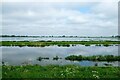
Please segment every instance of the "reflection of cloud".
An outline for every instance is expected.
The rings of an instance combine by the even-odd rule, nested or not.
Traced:
[[[83,4],[79,2],[75,3],[69,3],[63,2],[65,3],[4,3],[3,6],[3,34],[10,34],[29,35],[71,35],[89,35],[93,36],[100,35],[117,35],[117,3],[106,2],[102,2],[92,3],[94,2],[88,3],[83,3]],[[106,30],[107,28],[107,32]]]

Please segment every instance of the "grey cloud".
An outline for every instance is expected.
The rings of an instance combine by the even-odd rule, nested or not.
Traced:
[[[109,13],[108,13],[104,11],[105,9],[102,11],[103,5],[106,6],[105,4],[101,3],[4,3],[3,6],[3,34],[9,34],[32,35],[64,35],[84,35],[88,36],[111,35],[117,35],[117,17],[115,13],[117,13],[117,11],[113,9],[116,8],[117,3],[112,6],[115,7],[111,9],[109,9],[109,6],[113,4],[110,3],[106,8],[107,8],[110,10],[108,11],[113,13]],[[114,11],[114,14],[113,12],[111,11]],[[100,6],[101,4],[102,6]],[[106,30],[107,28],[107,32]],[[102,10],[99,10],[100,9]],[[108,14],[110,15],[107,15]]]

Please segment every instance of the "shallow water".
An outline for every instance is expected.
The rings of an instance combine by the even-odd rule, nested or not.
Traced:
[[[118,38],[58,38],[50,37],[52,38],[48,37],[50,38],[45,37],[47,38],[41,37],[3,37],[1,38],[0,36],[0,40],[3,41],[42,41],[40,40],[49,41],[47,40],[56,41],[92,41],[90,40],[98,41],[105,40],[118,41]]]
[[[71,64],[85,66],[94,66],[96,64],[99,66],[105,66],[104,64],[109,62],[99,62],[87,61],[72,61],[66,60],[64,59],[66,56],[73,55],[82,55],[86,56],[99,55],[118,55],[118,46],[111,46],[107,47],[101,46],[94,46],[94,45],[87,47],[83,45],[76,45],[78,46],[62,47],[55,46],[41,47],[3,47],[4,46],[0,47],[1,48],[2,48],[2,58],[3,62],[6,62],[6,64],[13,65],[30,64],[34,64],[47,65],[51,64],[62,65]],[[38,61],[37,58],[39,57],[49,57],[49,59],[48,60],[42,59],[42,61]],[[118,66],[118,62],[116,61],[114,62],[110,62],[108,63],[111,64],[114,66]],[[54,56],[59,56],[61,59],[62,57],[62,59],[54,60],[53,61],[53,57],[56,57]]]

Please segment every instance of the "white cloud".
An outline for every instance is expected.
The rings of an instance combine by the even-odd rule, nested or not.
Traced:
[[[120,0],[1,0],[4,2],[118,2]]]
[[[88,36],[105,35],[117,35],[118,32],[117,27],[117,3],[107,2],[90,2],[92,3],[87,2],[82,4],[83,3],[69,3],[63,2],[65,3],[4,3],[3,6],[3,34],[16,34],[27,35],[25,34],[32,35],[64,35],[62,34],[69,35],[84,35]],[[106,30],[107,28],[107,32]]]

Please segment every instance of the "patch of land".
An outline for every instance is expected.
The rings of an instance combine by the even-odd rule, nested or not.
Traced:
[[[91,56],[86,56],[78,55],[80,56],[73,55],[69,55],[71,56],[67,56],[65,59],[67,60],[76,61],[86,60],[91,61],[120,61],[120,56],[109,55],[101,56],[103,55]]]
[[[0,44],[0,46],[17,46],[22,47],[22,46],[37,47],[41,47],[54,45],[63,46],[69,47],[70,45],[74,46],[78,44],[84,45],[87,46],[93,45],[100,46],[106,46],[107,47],[108,46],[120,44],[120,41],[1,41]]]

